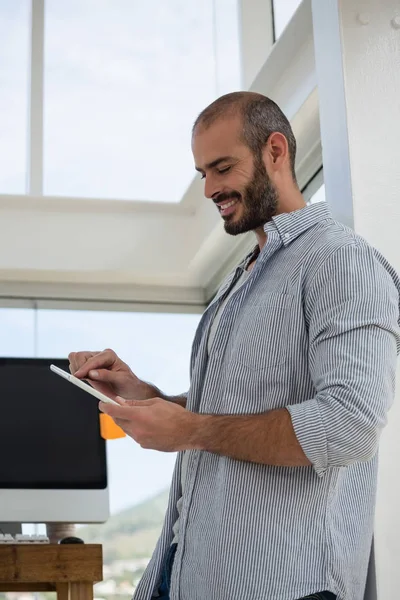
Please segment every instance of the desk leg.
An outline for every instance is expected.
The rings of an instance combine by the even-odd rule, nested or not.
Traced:
[[[69,588],[68,590],[69,584],[67,583],[56,583],[57,600],[69,600]]]
[[[70,582],[69,585],[69,600],[93,600],[93,583],[89,582]]]

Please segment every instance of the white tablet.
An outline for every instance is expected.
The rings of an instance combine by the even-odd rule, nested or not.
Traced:
[[[101,401],[119,406],[119,404],[101,392],[95,389],[89,385],[85,382],[77,378],[71,374],[52,364],[51,363],[50,368],[53,372],[62,377],[71,383],[79,387]]]

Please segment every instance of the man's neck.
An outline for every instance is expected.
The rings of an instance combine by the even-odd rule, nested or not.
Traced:
[[[290,202],[287,202],[280,200],[278,209],[276,215],[292,212],[299,210],[306,207],[307,205],[300,191],[296,195],[292,197]],[[267,240],[267,235],[265,232],[263,227],[256,228],[254,231],[260,251],[262,250]]]
[[[261,252],[267,240],[267,235],[262,227],[255,229],[254,232],[256,237],[260,252]]]

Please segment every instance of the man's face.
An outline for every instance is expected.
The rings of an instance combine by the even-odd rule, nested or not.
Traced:
[[[261,156],[254,156],[251,150],[240,140],[241,122],[239,116],[218,120],[207,129],[200,128],[193,137],[192,147],[196,168],[205,180],[205,196],[212,199],[215,203],[224,221],[225,232],[235,235],[260,228],[276,214],[278,201],[277,192],[267,173],[266,168]]]

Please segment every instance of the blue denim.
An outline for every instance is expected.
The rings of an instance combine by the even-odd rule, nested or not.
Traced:
[[[326,591],[322,592],[321,592],[313,594],[302,599],[300,600],[336,600],[336,596],[333,593]]]
[[[177,547],[176,543],[171,545],[168,551],[166,559],[163,568],[161,582],[158,591],[159,597],[152,597],[158,600],[170,600],[170,595],[169,597],[171,578],[172,568],[174,560]]]
[[[170,589],[172,568],[177,547],[177,544],[171,544],[163,568],[161,582],[158,591],[159,596],[155,597],[153,596],[154,600],[170,600],[170,594],[169,596]],[[330,592],[319,592],[299,600],[335,600],[336,596]]]

